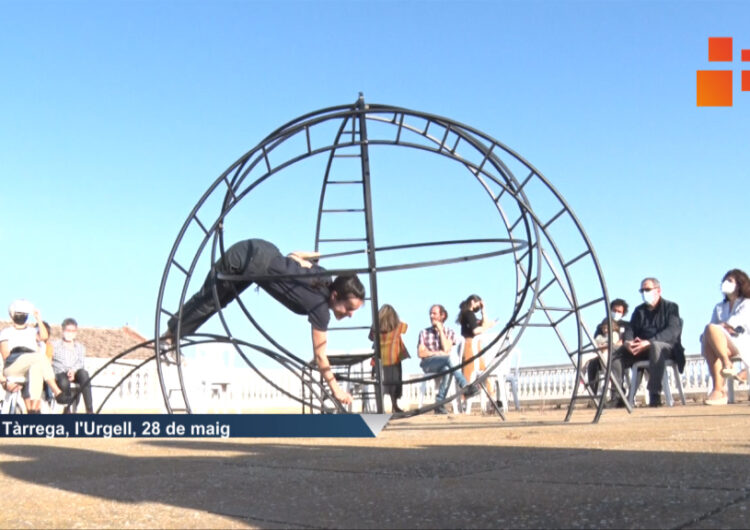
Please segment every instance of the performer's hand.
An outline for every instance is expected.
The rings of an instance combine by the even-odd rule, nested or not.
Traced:
[[[308,269],[314,265],[311,260],[317,260],[320,256],[320,252],[304,251],[296,250],[288,256],[298,263],[302,268]]]
[[[343,404],[347,405],[352,403],[352,397],[349,393],[345,391],[338,387],[334,392],[334,397]]]

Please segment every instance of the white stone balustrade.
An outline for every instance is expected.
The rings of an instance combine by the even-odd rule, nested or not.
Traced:
[[[264,381],[256,374],[244,370],[238,375],[231,375],[234,371],[228,369],[221,381],[214,382],[208,377],[186,369],[185,374],[190,389],[189,394],[194,412],[301,412],[301,405]],[[536,403],[568,403],[576,380],[573,365],[552,365],[520,368],[518,389],[520,405]],[[155,365],[151,363],[132,375],[115,393],[104,408],[102,412],[125,411],[164,411],[163,400]],[[686,366],[682,376],[686,398],[702,399],[709,390],[710,380],[706,364],[701,355],[692,355],[687,358]],[[294,395],[300,395],[301,383],[286,371],[268,372],[268,377],[282,388],[287,389]],[[420,383],[404,385],[404,394],[400,402],[401,408],[416,407],[419,400]],[[117,366],[98,376],[94,383],[101,384],[114,384],[128,369],[124,367]],[[430,381],[426,386],[425,403],[434,401],[435,385]],[[99,404],[108,390],[94,387],[95,407]],[[87,368],[91,374],[98,366],[99,359],[87,359]],[[675,396],[677,391],[669,369],[670,385]],[[419,378],[424,374],[405,375],[404,380]],[[642,384],[638,396],[644,396],[646,384]],[[739,392],[747,389],[747,385],[739,385]],[[581,386],[579,396],[587,391]],[[355,406],[354,410],[362,410]]]

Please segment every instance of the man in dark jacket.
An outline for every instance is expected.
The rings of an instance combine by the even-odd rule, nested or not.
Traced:
[[[656,278],[647,278],[642,281],[640,289],[644,302],[634,310],[630,323],[630,327],[626,329],[623,344],[613,355],[613,376],[621,382],[624,369],[632,366],[636,361],[649,359],[649,379],[648,383],[649,399],[649,406],[654,407],[661,406],[662,381],[666,361],[670,359],[676,362],[681,373],[685,365],[684,349],[681,344],[682,321],[680,317],[678,305],[662,298],[660,283]]]

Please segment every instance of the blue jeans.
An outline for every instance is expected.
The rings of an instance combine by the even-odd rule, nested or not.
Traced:
[[[425,373],[439,373],[446,372],[451,368],[450,357],[443,355],[435,355],[437,356],[428,357],[421,360],[420,366]],[[438,401],[444,400],[450,384],[451,379],[451,375],[447,375],[442,378],[436,399]],[[461,389],[467,385],[467,381],[459,369],[453,373]]]

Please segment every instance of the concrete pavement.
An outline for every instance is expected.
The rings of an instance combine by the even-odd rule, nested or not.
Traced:
[[[623,409],[607,410],[598,425],[591,424],[592,411],[578,410],[569,424],[563,423],[564,410],[532,410],[510,413],[507,423],[491,416],[427,415],[391,422],[377,439],[155,439],[5,439],[0,442],[0,487],[3,493],[0,527],[29,528],[493,528],[744,528],[750,527],[750,407],[746,402],[722,407],[693,406],[655,409],[639,408],[630,416]]]

